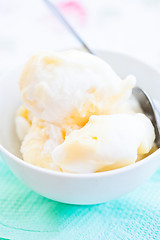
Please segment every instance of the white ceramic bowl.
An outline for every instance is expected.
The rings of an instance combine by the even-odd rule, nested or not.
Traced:
[[[116,198],[130,192],[150,177],[160,165],[160,149],[145,159],[132,165],[119,169],[106,172],[83,174],[75,174],[55,172],[37,167],[25,162],[20,158],[19,149],[19,143],[15,133],[14,118],[16,109],[20,103],[20,94],[17,82],[19,75],[19,71],[15,71],[10,74],[0,81],[0,149],[3,156],[4,160],[13,173],[28,186],[36,192],[48,198],[65,203],[76,204],[95,204],[105,202]],[[153,97],[160,100],[160,95],[159,91],[160,87],[160,72],[144,63],[131,57],[117,53],[105,51],[97,51],[97,55],[107,61],[122,78],[129,74],[134,74],[137,78],[137,84],[147,91]]]

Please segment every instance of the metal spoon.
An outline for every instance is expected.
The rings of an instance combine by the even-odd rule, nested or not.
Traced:
[[[155,129],[155,133],[156,137],[155,142],[158,148],[160,148],[160,113],[152,99],[145,91],[138,87],[134,87],[132,92],[133,92],[134,97],[137,99],[145,115],[149,117],[152,122]],[[53,14],[56,15],[65,26],[75,37],[82,45],[85,49],[88,52],[95,55],[93,51],[87,45],[84,41],[79,35],[73,28],[65,18],[54,4],[48,0],[44,0],[44,1],[47,5]]]
[[[158,148],[160,148],[160,113],[154,102],[150,96],[145,91],[138,87],[134,87],[136,88],[133,88],[132,92],[134,96],[137,100],[139,103],[141,108],[146,116],[148,116],[152,122],[153,125],[155,129],[155,133],[156,137],[155,142]]]

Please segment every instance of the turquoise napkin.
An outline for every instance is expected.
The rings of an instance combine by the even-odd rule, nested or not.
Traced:
[[[98,205],[90,206],[77,206],[64,204],[49,200],[35,193],[18,180],[10,171],[0,157],[0,238],[14,239],[19,240],[54,240],[52,239],[61,240],[99,240],[130,240],[145,240],[160,239],[160,170],[155,173],[150,180],[149,180],[136,190],[125,196],[113,201]]]

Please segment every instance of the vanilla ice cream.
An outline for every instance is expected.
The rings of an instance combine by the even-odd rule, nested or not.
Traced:
[[[105,62],[97,57],[90,54],[74,50],[64,52],[42,53],[36,55],[31,58],[26,65],[20,78],[19,83],[24,106],[19,108],[16,118],[16,128],[17,134],[22,143],[21,148],[22,158],[26,161],[37,166],[63,172],[87,173],[101,171],[105,171],[129,165],[141,159],[148,154],[153,145],[155,136],[153,126],[150,120],[142,113],[136,113],[141,111],[137,104],[131,97],[131,93],[135,83],[135,77],[130,75],[123,80],[119,78],[109,65]]]
[[[154,133],[154,129],[149,119],[143,114],[137,114],[133,115],[127,114],[112,114],[114,115],[98,116],[91,116],[89,121],[83,128],[74,131],[66,137],[65,141],[55,149],[53,150],[52,157],[57,165],[63,169],[70,172],[87,173],[91,172],[108,170],[117,168],[129,165],[135,162],[137,158],[137,154],[144,154],[148,152],[151,148],[155,137]]]
[[[24,161],[34,164],[34,165],[55,170],[59,170],[59,169],[56,165],[52,159],[51,154],[52,151],[65,140],[63,138],[63,133],[59,127],[44,121],[40,120],[38,120],[34,118],[32,124],[32,125],[29,130],[25,137],[24,141],[22,143],[21,150],[23,157]]]
[[[88,121],[90,116],[93,115],[110,114],[115,112],[117,107],[127,100],[131,93],[131,90],[135,84],[135,77],[129,76],[122,81],[107,63],[95,56],[81,51],[72,50],[72,51],[49,53],[43,53],[33,56],[29,61],[25,67],[19,82],[21,92],[23,101],[26,106],[36,117],[53,123],[57,125],[67,124],[72,125],[76,124],[81,127],[85,125]]]

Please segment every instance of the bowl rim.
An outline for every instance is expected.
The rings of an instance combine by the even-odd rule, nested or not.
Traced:
[[[111,176],[119,174],[122,174],[126,172],[131,171],[136,168],[148,163],[153,157],[160,156],[160,148],[158,149],[153,153],[142,160],[127,166],[122,167],[120,168],[102,172],[84,173],[76,173],[62,172],[45,168],[40,167],[27,162],[8,151],[7,149],[0,144],[0,152],[1,152],[6,155],[17,163],[23,166],[39,172],[40,173],[52,175],[59,177],[78,178],[95,178]],[[156,67],[151,64],[148,63],[143,60],[139,59],[136,57],[129,54],[124,53],[117,51],[113,51],[105,49],[106,50],[100,49],[96,49],[95,52],[100,53],[112,54],[117,55],[124,57],[129,58],[134,61],[138,62],[148,68],[156,72],[160,75],[160,70]],[[8,76],[8,72],[7,74],[3,74],[3,75],[0,82],[2,82],[4,78]],[[15,71],[15,67],[13,70]]]

